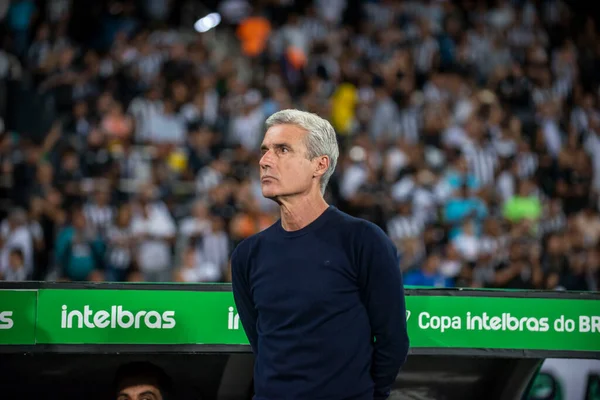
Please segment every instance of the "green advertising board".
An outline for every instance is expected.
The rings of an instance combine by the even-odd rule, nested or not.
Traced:
[[[124,291],[114,290],[39,290],[38,344],[81,344],[85,343],[104,344],[228,344],[232,345],[247,344],[247,340],[236,315],[231,292],[162,291],[134,290]]]
[[[34,290],[16,290],[4,291],[0,290],[0,345],[21,345],[34,344],[36,331],[36,302],[37,292]]]
[[[101,343],[120,344],[248,344],[239,321],[231,292],[148,291],[144,290],[117,291],[109,290],[40,290],[39,295],[37,343],[46,344],[61,343],[66,344]],[[596,302],[585,300],[561,300],[557,299],[420,296],[407,296],[407,321],[412,347],[438,347],[528,349],[589,351],[600,351],[600,310]]]
[[[492,348],[501,349],[593,351],[600,351],[600,308],[598,302],[588,300],[485,297],[424,297],[416,296],[407,298],[408,329],[413,347],[424,347]]]
[[[40,289],[36,291],[0,290],[0,311],[11,312],[13,324],[10,329],[3,329],[0,321],[0,344],[75,345],[89,344],[106,345],[222,345],[239,347],[248,343],[236,312],[231,290],[218,290],[202,291],[165,286],[163,290],[140,289],[134,285],[124,289]],[[495,293],[480,292],[476,295],[420,295],[431,291],[407,290],[407,322],[412,349],[498,349],[528,351],[549,351],[600,354],[600,301],[596,299],[518,297],[502,297]]]

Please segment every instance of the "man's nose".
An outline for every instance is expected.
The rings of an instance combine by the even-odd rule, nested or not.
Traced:
[[[264,169],[269,168],[267,167],[272,167],[272,159],[270,151],[266,151],[262,156],[259,162],[260,167]]]

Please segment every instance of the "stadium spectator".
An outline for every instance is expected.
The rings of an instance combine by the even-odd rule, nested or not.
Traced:
[[[439,270],[442,261],[439,255],[435,254],[429,254],[425,261],[420,269],[407,272],[404,278],[405,285],[432,287],[452,287],[453,283],[451,279],[443,275]]]
[[[2,275],[4,280],[17,282],[22,281],[26,281],[28,277],[24,262],[23,252],[18,248],[14,248],[10,250],[8,266]]]
[[[134,234],[132,224],[132,211],[131,207],[128,203],[124,203],[118,209],[114,217],[114,225],[112,220],[106,232],[106,267],[109,280],[119,282],[126,281],[128,276],[135,268],[136,264],[135,254],[136,237]]]
[[[0,272],[7,273],[9,269],[14,272],[13,251],[18,250],[22,259],[22,264],[19,269],[22,267],[21,274],[30,279],[33,271],[33,267],[34,245],[32,236],[28,226],[28,222],[27,213],[22,208],[18,208],[11,211],[7,218],[0,224],[0,239],[2,246],[0,252]]]
[[[146,281],[159,282],[171,280],[172,262],[171,246],[175,242],[176,228],[171,215],[165,203],[157,198],[157,189],[152,184],[142,188],[139,198],[139,204],[136,205],[131,223],[133,235],[137,242],[136,257],[138,266]]]
[[[89,274],[111,280],[183,280],[180,266],[205,266],[202,273],[186,273],[186,280],[227,280],[228,254],[237,242],[274,222],[276,208],[261,196],[255,171],[266,117],[283,108],[300,108],[327,117],[336,128],[341,150],[339,164],[326,193],[328,202],[349,213],[372,220],[387,232],[402,252],[401,267],[407,275],[421,270],[424,262],[437,254],[440,274],[459,286],[565,289],[599,289],[600,213],[600,55],[598,18],[582,11],[580,2],[504,0],[495,2],[445,1],[221,1],[214,5],[224,18],[219,26],[205,33],[193,31],[194,5],[185,2],[117,0],[93,12],[83,11],[71,1],[41,3],[18,0],[1,13],[0,52],[0,209],[4,236],[10,212],[17,207],[26,207],[26,219],[17,229],[30,239],[22,250],[28,279],[88,279]],[[82,239],[100,254],[75,262],[65,246],[71,233],[83,229]],[[10,250],[4,237],[0,271],[6,271]],[[541,248],[536,260],[519,252],[524,245]],[[152,199],[142,195],[150,185],[155,188]],[[74,215],[77,230],[66,215]]]
[[[104,243],[94,234],[93,229],[86,221],[85,215],[83,209],[77,207],[71,210],[68,225],[58,232],[55,248],[56,265],[60,267],[61,273],[60,278],[71,281],[84,281],[93,280],[92,276],[98,276],[104,268],[104,262],[102,254]]]

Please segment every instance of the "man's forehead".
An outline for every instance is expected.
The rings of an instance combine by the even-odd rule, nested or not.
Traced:
[[[299,142],[303,140],[307,133],[304,129],[295,125],[278,125],[272,127],[268,129],[264,137],[263,141],[263,145],[274,145],[283,143],[292,144]]]
[[[150,393],[154,395],[156,400],[162,399],[160,392],[156,386],[149,384],[141,384],[137,385],[132,385],[124,388],[119,391],[119,394],[128,396],[131,398],[135,398],[143,393]]]

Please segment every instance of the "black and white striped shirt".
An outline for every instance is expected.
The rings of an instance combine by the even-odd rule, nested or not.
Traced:
[[[302,20],[301,25],[301,29],[305,34],[309,42],[313,42],[319,40],[326,39],[328,32],[326,27],[319,19],[315,18],[307,17]]]
[[[574,108],[571,112],[570,117],[570,124],[573,128],[578,134],[588,128],[589,123],[587,114],[584,109],[578,106]]]
[[[212,188],[220,184],[223,180],[223,176],[220,172],[209,166],[208,166],[201,169],[198,174],[196,180],[196,190],[199,195],[203,195],[208,193]]]
[[[552,101],[562,101],[570,95],[572,88],[572,83],[570,79],[566,78],[562,78],[554,81],[553,85],[548,88],[535,87],[532,93],[532,97],[536,105],[538,105]]]
[[[468,163],[470,171],[472,172],[483,187],[487,186],[493,183],[496,169],[498,163],[497,156],[493,149],[487,148],[483,148],[479,146],[468,146],[465,150],[465,157]]]
[[[552,216],[548,216],[541,221],[539,225],[539,236],[543,237],[549,234],[563,231],[567,225],[567,220],[565,215],[562,212]]]
[[[223,231],[218,232],[213,232],[205,233],[200,244],[197,248],[200,263],[210,263],[217,266],[221,269],[225,267],[229,258],[229,240],[228,235]]]
[[[439,45],[437,41],[432,37],[428,37],[420,41],[414,46],[413,51],[413,55],[417,71],[421,73],[429,73],[433,67],[434,60],[439,51]]]
[[[520,152],[517,157],[518,172],[519,178],[530,178],[536,173],[538,165],[538,158],[536,154],[529,152]]]
[[[109,245],[107,249],[107,261],[110,266],[116,269],[126,269],[131,265],[132,259],[132,247],[128,245],[117,244],[120,240],[131,240],[133,237],[133,233],[130,227],[120,227],[114,226],[109,229],[108,234]]]
[[[533,30],[523,25],[522,25],[511,28],[507,33],[507,41],[510,46],[519,50],[523,49],[528,47],[534,43],[535,37]]]
[[[158,101],[151,101],[143,97],[138,97],[133,100],[129,106],[128,113],[134,117],[135,123],[135,137],[136,141],[141,142],[149,141],[151,139],[152,131],[151,121],[153,121],[157,115],[162,111],[162,103]]]
[[[352,45],[359,51],[363,53],[365,57],[369,60],[377,60],[381,58],[382,54],[382,49],[375,43],[371,37],[364,35],[359,35],[352,41]]]
[[[147,83],[151,83],[161,71],[162,66],[164,61],[164,57],[159,52],[155,52],[150,54],[142,56],[135,62],[137,69],[142,80]]]
[[[416,144],[419,139],[419,132],[423,125],[423,121],[422,114],[419,108],[413,107],[412,108],[400,109],[398,117],[398,122],[399,136],[403,138],[407,143],[412,144]]]
[[[84,206],[84,214],[88,223],[96,234],[98,234],[103,237],[107,234],[108,230],[112,224],[114,216],[114,209],[110,206],[98,206],[97,204],[89,203]]]
[[[422,219],[415,215],[398,215],[389,220],[387,227],[387,231],[388,235],[393,241],[406,239],[409,238],[415,238],[421,236],[424,230],[424,224]]]
[[[364,7],[365,14],[367,15],[369,20],[373,26],[379,29],[384,29],[388,27],[393,20],[394,14],[388,7],[375,3],[367,3]]]

